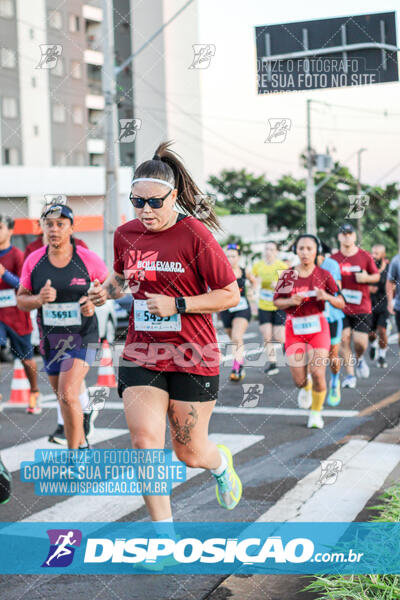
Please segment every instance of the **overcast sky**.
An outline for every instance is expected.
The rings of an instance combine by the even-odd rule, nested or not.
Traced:
[[[206,175],[217,172],[222,168],[238,168],[244,166],[257,174],[265,171],[270,178],[275,179],[287,172],[301,177],[305,173],[299,162],[299,155],[306,145],[306,99],[309,98],[354,109],[314,105],[312,112],[312,143],[318,152],[324,152],[327,146],[334,150],[333,158],[346,164],[355,174],[357,150],[362,147],[367,149],[362,158],[362,181],[371,184],[380,184],[400,179],[400,154],[399,150],[400,120],[400,82],[327,90],[258,96],[256,86],[255,26],[397,10],[399,4],[392,0],[373,1],[369,0],[337,0],[333,2],[282,0],[278,2],[255,0],[200,0],[200,42],[215,44],[216,52],[208,69],[202,71],[202,88]],[[264,143],[269,130],[267,123],[269,118],[287,118],[291,120],[291,128],[284,143]],[[397,45],[399,46],[399,30],[397,21]],[[382,115],[385,109],[389,116]]]

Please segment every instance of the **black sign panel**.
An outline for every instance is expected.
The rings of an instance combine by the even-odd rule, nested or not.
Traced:
[[[256,37],[258,88],[259,94],[340,87],[398,81],[397,42],[396,35],[395,12],[384,13],[327,19],[256,27]]]

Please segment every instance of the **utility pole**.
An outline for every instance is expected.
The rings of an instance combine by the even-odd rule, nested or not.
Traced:
[[[313,157],[311,143],[311,99],[307,99],[307,173],[306,196],[306,226],[307,232],[315,235],[317,234],[316,217],[315,196],[314,173]]]
[[[113,2],[109,0],[103,0],[103,14],[102,29],[104,62],[102,72],[102,85],[105,102],[105,112],[104,116],[105,132],[105,193],[103,217],[104,221],[103,231],[104,259],[107,266],[111,268],[113,257],[113,238],[115,229],[120,225],[118,179],[119,159],[119,145],[118,145],[116,92],[113,17]]]
[[[102,72],[102,87],[105,100],[105,116],[104,120],[105,134],[105,176],[104,227],[103,231],[104,257],[105,263],[110,267],[113,259],[113,238],[115,230],[120,224],[118,180],[119,168],[119,152],[117,118],[118,118],[116,102],[116,79],[119,73],[127,66],[132,63],[134,58],[139,54],[171,23],[195,0],[189,0],[159,28],[130,56],[118,66],[115,67],[113,25],[113,0],[102,0],[103,13],[102,32],[104,44],[104,62]]]
[[[361,196],[361,155],[367,148],[360,148],[357,153],[357,196]],[[362,239],[362,235],[363,231],[362,226],[362,217],[357,219],[357,241],[360,246]]]

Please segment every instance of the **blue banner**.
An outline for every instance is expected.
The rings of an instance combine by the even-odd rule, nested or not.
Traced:
[[[131,523],[17,523],[0,523],[0,574],[43,574],[47,572],[74,574],[123,574],[146,573],[181,574],[319,574],[400,573],[400,523],[221,523],[177,523],[173,524]]]

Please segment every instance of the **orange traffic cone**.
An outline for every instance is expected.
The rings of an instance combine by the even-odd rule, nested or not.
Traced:
[[[113,366],[112,365],[112,353],[109,345],[107,340],[104,340],[102,344],[102,357],[101,359],[98,373],[98,377],[96,385],[106,387],[113,388],[117,387],[117,384]]]
[[[12,382],[11,387],[11,392],[9,400],[10,403],[25,404],[29,404],[30,394],[30,385],[21,361],[19,359],[15,359],[14,364],[14,370]]]

